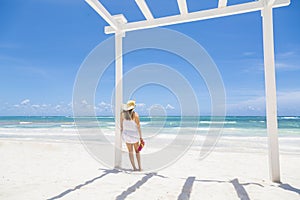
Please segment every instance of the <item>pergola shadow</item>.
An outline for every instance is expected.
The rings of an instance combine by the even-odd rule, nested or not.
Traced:
[[[285,190],[291,191],[297,193],[299,196],[300,194],[300,189],[298,188],[296,188],[292,186],[289,184],[285,183],[281,183],[280,185],[279,183],[279,188],[281,188]]]
[[[217,180],[197,179],[194,177],[188,177],[182,189],[182,191],[178,197],[178,200],[186,200],[190,199],[190,196],[192,192],[192,188],[195,181],[197,182],[201,182],[208,183],[206,182],[221,183],[228,183],[232,184],[236,192],[239,199],[242,200],[250,200],[249,196],[244,186],[247,185],[256,185],[260,187],[264,187],[264,186],[258,183],[252,183],[254,182],[248,183],[240,183],[238,179],[236,178],[232,180],[228,181]]]
[[[80,189],[85,186],[90,184],[106,176],[107,175],[112,174],[116,174],[120,172],[122,172],[116,169],[111,169],[113,170],[104,170],[104,173],[101,175],[89,180],[85,181],[85,182],[78,185],[73,188],[68,189],[61,193],[53,197],[46,199],[49,200],[53,200],[61,198],[65,196],[70,193]]]
[[[157,176],[163,178],[167,178],[161,175],[157,175],[157,173],[149,173],[145,175],[141,180],[137,181],[134,185],[130,186],[127,190],[122,192],[121,194],[116,197],[116,200],[123,200],[127,198],[127,196],[128,196],[133,193],[143,185],[150,179],[154,176]]]

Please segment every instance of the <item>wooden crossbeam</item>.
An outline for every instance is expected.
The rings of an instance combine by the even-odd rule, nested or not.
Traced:
[[[220,8],[228,6],[227,5],[227,0],[219,0],[218,3],[218,7]]]
[[[146,0],[135,0],[135,1],[140,9],[147,20],[151,20],[154,19],[152,14],[146,2],[144,1]]]
[[[263,10],[264,6],[264,0],[259,1],[255,1],[236,5],[228,6],[221,8],[217,8],[206,10],[190,13],[183,15],[170,16],[161,18],[154,19],[150,21],[146,20],[142,21],[127,23],[120,27],[124,32],[144,29],[157,27],[170,25],[183,23],[196,21],[227,16],[257,11]],[[290,0],[276,0],[272,6],[273,8],[285,6],[290,4]],[[114,28],[110,27],[105,27],[105,34],[115,33]]]
[[[188,10],[186,0],[177,0],[178,6],[181,14],[183,15],[188,13]]]

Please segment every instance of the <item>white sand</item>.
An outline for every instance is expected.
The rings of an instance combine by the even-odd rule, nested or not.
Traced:
[[[0,199],[28,199],[32,200],[37,199],[141,199],[227,199],[232,200],[237,199],[250,199],[261,200],[270,199],[287,200],[300,199],[300,146],[299,139],[280,138],[281,152],[280,156],[282,184],[273,183],[269,180],[267,151],[266,146],[266,138],[258,138],[254,139],[225,137],[220,140],[217,148],[204,160],[198,160],[199,153],[197,148],[193,147],[180,159],[175,164],[155,173],[136,173],[122,172],[115,170],[107,169],[92,158],[78,141],[65,141],[57,142],[49,140],[0,139]]]

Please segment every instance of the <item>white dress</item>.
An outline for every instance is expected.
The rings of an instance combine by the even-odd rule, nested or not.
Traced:
[[[137,125],[135,121],[133,120],[125,120],[124,118],[123,123],[123,130],[122,134],[123,140],[127,143],[133,144],[139,142],[139,137]]]

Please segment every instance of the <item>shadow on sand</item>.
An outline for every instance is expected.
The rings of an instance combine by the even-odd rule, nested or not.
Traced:
[[[120,172],[120,171],[116,169],[111,169],[113,170],[104,170],[104,173],[103,174],[92,179],[84,182],[84,183],[78,185],[73,188],[67,190],[53,197],[47,199],[49,200],[53,200],[61,198],[70,193],[74,191],[78,190],[87,185],[92,183],[97,180],[100,179],[109,174],[116,174]]]
[[[190,198],[190,194],[192,190],[192,188],[194,181],[200,182],[204,182],[223,183],[229,183],[233,185],[239,199],[242,200],[250,200],[250,199],[247,192],[244,187],[246,185],[256,185],[261,187],[265,187],[263,185],[256,183],[244,183],[242,184],[238,182],[240,181],[236,178],[230,181],[212,180],[198,180],[194,178],[196,177],[188,177],[183,188],[181,193],[178,198],[178,200],[187,200]]]
[[[279,183],[279,187],[285,190],[287,190],[297,193],[299,196],[300,194],[300,189],[294,187],[290,185],[285,183],[281,183],[280,185]]]
[[[150,174],[146,174],[146,176],[144,176],[141,180],[137,181],[134,185],[130,186],[127,190],[123,192],[115,198],[117,199],[115,200],[123,200],[129,195],[133,193],[149,180],[151,178],[154,176],[158,176],[162,178],[166,178],[166,177],[159,175],[156,174],[158,173],[148,173]]]
[[[230,181],[214,180],[197,179],[193,176],[187,178],[178,197],[178,200],[189,200],[191,195],[193,186],[195,181],[200,182],[224,183],[228,183],[232,184],[236,192],[239,199],[242,200],[250,200],[249,196],[244,186],[249,185],[255,185],[261,187],[265,187],[258,183],[240,183],[238,179],[236,178]],[[94,178],[76,186],[61,193],[55,196],[47,199],[49,200],[53,200],[61,198],[68,194],[72,192],[80,189],[85,186],[90,184],[97,180],[102,178],[110,174],[116,174],[122,172],[117,169],[108,170],[102,169],[104,173]],[[129,195],[133,193],[143,185],[150,179],[155,176],[162,178],[168,178],[159,174],[155,173],[147,173],[142,179],[138,181],[133,185],[128,188],[115,198],[117,200],[121,200],[126,199]],[[300,195],[300,189],[294,187],[286,183],[282,183],[277,186],[282,189],[294,192]]]
[[[181,192],[182,193],[178,196],[178,200],[186,200],[190,199],[190,195],[192,190],[193,184],[195,180],[195,177],[188,177],[186,180]]]
[[[235,179],[230,181],[233,185],[239,198],[241,199],[239,200],[250,200],[250,199],[247,192],[246,191],[243,185],[246,185],[244,184],[240,184],[237,178]]]

